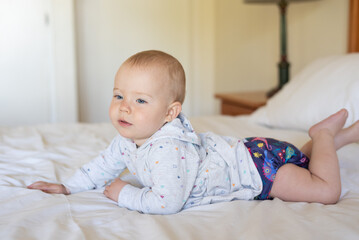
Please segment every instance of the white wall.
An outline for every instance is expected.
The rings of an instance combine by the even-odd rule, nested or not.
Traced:
[[[217,92],[229,92],[253,90],[269,90],[278,84],[277,66],[280,52],[279,45],[279,8],[274,4],[247,4],[239,0],[217,0],[216,5],[216,77],[215,88]],[[291,64],[290,71],[292,76],[314,59],[330,55],[345,54],[347,47],[348,0],[317,0],[313,1],[293,2],[288,5],[287,14],[288,57]]]
[[[213,97],[216,92],[229,92],[253,90],[269,90],[278,83],[277,66],[279,59],[279,8],[274,4],[246,4],[241,0],[171,0],[133,0],[116,0],[94,1],[78,0],[76,5],[78,37],[79,71],[80,120],[92,122],[107,121],[107,113],[114,74],[121,63],[129,56],[138,51],[149,49],[158,49],[166,51],[177,57],[183,64],[187,74],[188,84],[184,112],[188,115],[205,115],[218,113],[218,103]],[[318,0],[290,4],[287,12],[288,34],[288,53],[291,66],[290,71],[292,77],[309,62],[319,57],[346,53],[348,6],[348,0]]]
[[[212,112],[207,103],[213,102],[214,68],[213,64],[214,54],[214,1],[202,0],[193,1],[189,0],[175,0],[171,1],[163,0],[136,0],[132,1],[124,0],[91,1],[83,0],[77,0],[76,7],[79,90],[80,120],[88,122],[108,121],[108,107],[111,100],[114,76],[121,63],[136,52],[151,49],[158,49],[169,53],[176,57],[183,64],[187,77],[187,95],[183,110],[188,115]],[[210,91],[204,91],[200,83],[206,77],[206,87]],[[208,102],[199,101],[203,96]],[[207,71],[208,67],[213,70]]]
[[[15,124],[51,122],[70,122],[77,121],[77,114],[83,122],[99,122],[108,121],[107,113],[111,95],[114,76],[120,64],[128,57],[138,51],[149,49],[157,49],[169,52],[179,59],[183,64],[187,74],[187,96],[184,107],[185,114],[192,116],[218,113],[218,102],[213,99],[214,92],[227,92],[253,90],[268,90],[277,84],[277,64],[279,60],[279,11],[276,5],[246,4],[241,0],[58,0],[4,0],[0,3],[9,6],[15,2],[40,2],[51,6],[47,10],[49,17],[49,31],[50,56],[39,56],[31,60],[36,67],[40,61],[43,71],[49,71],[49,79],[34,85],[32,81],[16,75],[21,71],[30,75],[31,66],[23,64],[21,56],[11,54],[20,49],[16,46],[9,46],[8,34],[4,34],[4,29],[13,29],[26,34],[26,30],[19,29],[8,23],[0,23],[0,64],[0,93],[1,120]],[[288,8],[288,50],[292,76],[314,59],[329,55],[346,53],[347,40],[348,0],[318,0],[291,4]],[[34,95],[29,86],[35,89],[43,89],[43,95]],[[26,46],[28,38],[17,38],[18,44]],[[24,14],[38,16],[28,7]],[[14,12],[9,14],[1,14],[2,20],[7,16],[15,16]],[[28,46],[21,53],[35,50]],[[44,23],[44,12],[40,20]],[[29,98],[40,99],[31,102]],[[12,9],[18,13],[22,9]]]
[[[52,25],[52,55],[53,67],[52,71],[53,77],[52,91],[53,105],[52,112],[53,110],[53,122],[75,122],[79,120],[77,78],[76,51],[75,42],[76,38],[74,12],[74,0],[51,0],[51,8],[50,13],[52,17],[50,20]]]

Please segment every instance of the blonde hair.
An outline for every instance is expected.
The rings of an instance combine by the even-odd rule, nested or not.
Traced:
[[[185,88],[186,82],[185,73],[183,68],[180,62],[174,57],[164,52],[156,50],[150,50],[146,51],[139,52],[127,59],[123,64],[128,64],[131,66],[143,67],[156,66],[163,68],[167,76],[169,82],[172,87],[172,91],[174,94],[174,101],[177,101],[183,104],[185,96]]]

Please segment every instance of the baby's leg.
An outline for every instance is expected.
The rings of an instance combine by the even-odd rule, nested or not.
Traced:
[[[359,121],[356,121],[356,122],[347,128],[340,130],[338,134],[336,135],[334,139],[336,151],[344,146],[355,142],[359,142]],[[300,149],[304,154],[310,158],[311,158],[312,146],[313,142],[310,140]]]
[[[283,200],[288,201],[321,202],[319,203],[330,204],[336,203],[339,199],[341,191],[341,187],[339,167],[336,151],[335,138],[343,127],[348,115],[347,111],[343,109],[317,124],[312,127],[309,132],[313,142],[312,147],[312,154],[308,170],[297,166],[293,164],[286,164],[279,169],[276,175],[270,195],[272,197],[277,197]]]

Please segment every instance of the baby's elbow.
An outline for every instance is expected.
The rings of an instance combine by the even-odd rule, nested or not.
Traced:
[[[167,213],[167,215],[174,214],[175,214],[181,211],[182,210],[182,206],[183,205],[179,206],[170,207]]]
[[[170,203],[166,203],[168,204],[163,204],[160,206],[161,207],[156,209],[150,214],[163,215],[168,215],[175,214],[181,211],[183,206],[181,205],[183,204]]]

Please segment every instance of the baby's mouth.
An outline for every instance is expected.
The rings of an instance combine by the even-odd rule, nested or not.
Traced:
[[[132,124],[124,120],[118,120],[119,125],[125,127],[131,126]]]

